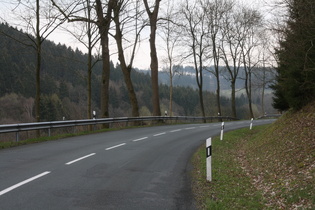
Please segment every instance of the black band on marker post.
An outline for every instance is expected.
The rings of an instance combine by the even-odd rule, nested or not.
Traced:
[[[212,146],[210,146],[206,148],[206,156],[207,158],[211,156],[212,154]]]

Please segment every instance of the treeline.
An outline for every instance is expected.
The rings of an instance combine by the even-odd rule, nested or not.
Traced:
[[[138,88],[134,76],[135,59],[141,42],[149,42],[150,50],[150,79],[152,115],[159,116],[163,113],[159,84],[159,70],[164,69],[168,71],[170,80],[169,103],[170,116],[177,112],[173,108],[173,96],[174,90],[173,77],[176,73],[176,65],[192,65],[198,90],[200,115],[206,117],[208,100],[206,96],[204,72],[209,71],[214,76],[216,84],[215,97],[217,112],[223,116],[225,108],[221,102],[221,78],[226,77],[230,84],[231,90],[229,94],[231,98],[230,108],[232,117],[242,117],[238,112],[236,104],[238,95],[237,82],[241,75],[241,68],[245,73],[242,78],[251,118],[256,116],[254,104],[253,76],[257,74],[256,70],[261,70],[262,110],[264,114],[264,93],[269,82],[265,77],[267,68],[270,64],[270,48],[273,44],[268,41],[272,32],[265,27],[264,17],[259,10],[242,3],[229,0],[185,1],[176,2],[169,0],[162,4],[160,0],[151,1],[141,0],[75,1],[76,3],[47,0],[41,1],[37,0],[25,2],[25,4],[11,4],[11,14],[2,18],[26,32],[23,39],[4,30],[0,32],[15,41],[23,44],[34,51],[35,103],[35,121],[45,120],[42,108],[47,100],[43,99],[48,89],[60,88],[68,86],[70,96],[78,88],[85,87],[87,94],[87,106],[86,115],[89,119],[95,107],[100,107],[100,116],[104,118],[117,114],[111,109],[117,109],[111,104],[112,90],[122,92],[122,87],[126,88],[131,109],[131,116],[136,117],[140,115],[141,105]],[[51,55],[67,59],[68,57],[62,54],[48,51],[48,40],[51,34],[61,30],[66,31],[86,48],[87,54],[85,60],[72,55],[69,59],[77,61],[73,66],[64,66],[65,62],[54,62],[53,65],[67,67],[55,69],[60,75],[67,74],[65,68],[73,68],[72,80],[82,81],[78,86],[61,79],[59,83],[43,86],[45,82],[50,80],[51,75],[46,73]],[[113,54],[117,55],[122,74],[123,82],[112,85],[113,68],[119,68],[109,61]],[[168,52],[162,53],[168,58],[158,57],[157,42]],[[80,99],[74,102],[81,105],[82,91],[78,94]],[[100,61],[101,68],[94,67],[96,59]],[[86,64],[84,68],[77,67],[81,61]],[[94,97],[95,93],[100,95],[99,103]],[[96,91],[94,86],[98,84],[100,80],[100,85]],[[102,74],[94,74],[96,69]],[[223,65],[225,69],[221,69],[219,65]],[[19,22],[12,21],[20,18]]]
[[[86,64],[87,56],[78,50],[74,50],[64,45],[56,44],[49,41],[45,41],[43,47],[41,81],[41,117],[42,121],[50,121],[68,119],[82,119],[87,118],[87,77]],[[35,122],[34,109],[35,83],[35,52],[6,36],[0,36],[0,107],[0,124],[23,122]],[[131,107],[128,96],[128,92],[123,79],[123,75],[119,65],[111,63],[111,68],[109,94],[110,117],[131,116]],[[198,95],[198,91],[190,87],[185,87],[175,86],[173,97],[173,109],[174,115],[200,115]],[[132,71],[131,77],[134,85],[139,105],[140,115],[151,115],[152,105],[151,99],[152,91],[149,74],[138,71]],[[97,63],[93,68],[92,77],[92,109],[100,114],[101,63]],[[169,102],[169,86],[160,84],[161,111],[168,110]],[[217,115],[215,108],[215,95],[209,92],[205,92],[206,106],[207,115]],[[240,118],[246,118],[248,114],[244,106],[247,102],[244,96],[239,98],[237,104]],[[23,32],[17,30],[5,24],[1,24],[0,29],[8,31],[16,37],[23,36]],[[221,102],[226,116],[230,114],[229,108],[230,100],[225,97],[221,97]]]

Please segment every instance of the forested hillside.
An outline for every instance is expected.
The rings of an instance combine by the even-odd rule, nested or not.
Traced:
[[[50,41],[43,41],[41,77],[41,117],[43,121],[49,121],[67,119],[82,119],[87,118],[87,56],[78,50],[74,50],[64,45],[56,44]],[[7,36],[0,35],[0,124],[34,121],[35,74],[35,50],[21,43],[23,40],[22,32],[10,27],[6,24],[0,24],[0,31],[6,31],[6,34],[12,34],[13,39]],[[131,109],[129,101],[128,93],[123,80],[123,76],[119,65],[111,63],[110,86],[110,117],[130,116]],[[198,92],[194,89],[192,85],[185,82],[186,87],[180,86],[175,86],[173,99],[174,103],[173,107],[174,115],[200,115],[199,107]],[[151,115],[152,106],[151,99],[152,92],[149,74],[138,71],[132,71],[132,80],[134,84],[138,100],[141,115]],[[94,66],[92,76],[92,107],[98,114],[100,109],[101,65],[101,61]],[[160,86],[160,96],[162,113],[169,108],[169,87],[165,84]],[[207,92],[205,95],[205,103],[207,115],[216,115],[215,102],[213,93]],[[240,118],[247,118],[247,102],[243,94],[237,99],[238,113]],[[228,98],[222,96],[223,115],[229,115],[230,103]],[[260,103],[258,96],[256,100],[256,114],[260,111],[259,105]],[[178,76],[178,81],[182,78]]]

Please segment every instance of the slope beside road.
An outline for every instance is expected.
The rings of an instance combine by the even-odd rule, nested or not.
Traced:
[[[191,192],[189,171],[191,170],[190,159],[195,150],[209,137],[219,135],[221,127],[221,123],[211,123],[213,124],[173,125],[145,128],[129,129],[85,136],[76,137],[60,140],[2,150],[0,152],[0,197],[1,209],[137,209],[195,209]],[[236,129],[249,126],[250,121],[225,122],[225,131]],[[274,120],[260,120],[254,122],[254,125],[270,123]]]

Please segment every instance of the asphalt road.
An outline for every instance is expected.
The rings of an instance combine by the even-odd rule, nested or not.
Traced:
[[[191,169],[190,159],[192,155],[201,144],[209,137],[219,135],[221,128],[221,123],[214,123],[210,124],[192,124],[164,126],[123,130],[70,138],[8,149],[0,150],[0,210],[28,209],[32,210],[63,209],[168,209],[195,209],[193,198],[191,193],[189,173]],[[250,121],[241,121],[239,122],[225,122],[225,131],[249,126]],[[273,120],[254,121],[254,125],[271,123]]]

